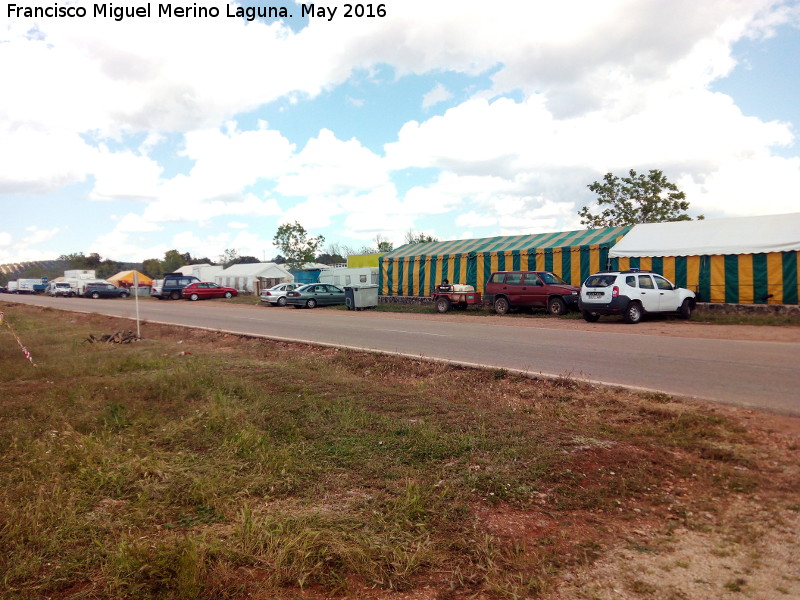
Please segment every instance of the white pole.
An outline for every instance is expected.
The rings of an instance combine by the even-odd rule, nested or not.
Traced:
[[[139,293],[139,287],[138,272],[134,270],[134,287],[136,314],[137,334],[137,338],[141,338],[140,331],[139,308],[139,299],[138,301]]]

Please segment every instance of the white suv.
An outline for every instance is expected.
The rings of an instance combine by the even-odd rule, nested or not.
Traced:
[[[676,287],[668,280],[660,275],[651,272],[632,269],[625,271],[611,271],[601,272],[590,276],[584,281],[579,294],[578,307],[586,321],[593,322],[597,321],[601,315],[622,315],[626,323],[638,323],[646,313],[678,313],[682,319],[689,319],[696,304],[695,293],[688,289]]]

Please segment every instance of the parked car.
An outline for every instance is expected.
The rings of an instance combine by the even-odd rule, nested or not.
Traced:
[[[299,287],[299,285],[294,283],[282,283],[261,291],[260,296],[261,301],[269,304],[270,305],[285,306],[287,302],[286,296],[288,292],[292,291]]]
[[[212,282],[197,282],[190,284],[183,288],[182,293],[182,298],[194,301],[202,299],[213,298],[230,298],[238,295],[238,291],[233,288],[221,286]]]
[[[47,291],[48,295],[55,297],[71,297],[75,296],[75,292],[70,283],[66,282],[50,282]]]
[[[297,308],[305,307],[310,308],[327,305],[341,305],[345,304],[345,291],[339,287],[329,284],[323,284],[318,283],[304,285],[286,293],[286,303]]]
[[[492,305],[496,313],[502,315],[508,313],[511,308],[520,307],[536,307],[545,308],[551,315],[564,315],[571,309],[577,309],[578,292],[580,288],[569,284],[552,272],[542,271],[499,271],[492,274],[487,282],[483,301]]]
[[[110,283],[90,283],[85,286],[83,296],[95,299],[102,298],[126,298],[130,295],[129,291],[124,288],[119,288]]]
[[[606,271],[592,275],[586,279],[581,288],[579,299],[579,309],[587,322],[595,322],[603,315],[621,315],[627,323],[638,323],[645,314],[666,313],[677,313],[682,319],[689,319],[696,305],[696,297],[693,291],[675,286],[660,274],[634,269],[624,271]]]
[[[183,288],[193,283],[201,281],[197,277],[184,275],[180,273],[167,273],[161,281],[161,285],[153,285],[151,288],[151,295],[160,299],[171,299],[176,300],[182,297]]]

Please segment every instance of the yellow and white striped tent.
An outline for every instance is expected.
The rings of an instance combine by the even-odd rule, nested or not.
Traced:
[[[798,304],[800,276],[798,254],[800,250],[800,213],[789,214],[635,225],[609,252],[611,268],[625,269],[635,267],[660,273],[678,285],[695,291],[703,302],[751,304]]]

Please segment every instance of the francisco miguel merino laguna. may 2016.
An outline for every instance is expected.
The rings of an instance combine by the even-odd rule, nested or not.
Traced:
[[[114,5],[110,3],[94,4],[91,13],[83,6],[60,6],[56,3],[51,6],[30,6],[8,3],[7,18],[84,18],[90,15],[95,18],[111,18],[118,22],[126,18],[150,18],[154,16],[162,18],[216,18],[220,16],[220,9],[216,6],[178,5],[167,3],[158,3],[156,12],[152,10],[151,3],[139,6]],[[226,4],[227,17],[239,17],[252,21],[257,18],[291,18],[286,7],[262,6],[240,7]]]

